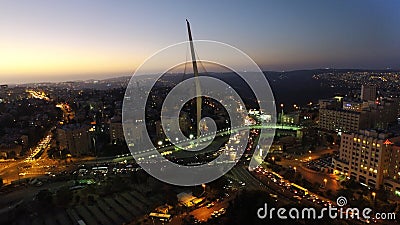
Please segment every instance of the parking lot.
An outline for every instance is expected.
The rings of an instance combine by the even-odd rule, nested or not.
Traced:
[[[333,169],[332,158],[331,156],[327,156],[323,157],[310,161],[305,164],[306,167],[315,171],[330,171]]]

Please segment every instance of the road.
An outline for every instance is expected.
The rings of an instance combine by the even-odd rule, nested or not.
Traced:
[[[40,190],[45,189],[54,190],[58,189],[63,186],[64,186],[69,182],[67,181],[63,181],[59,182],[44,183],[43,186],[39,187],[32,186],[20,187],[18,189],[6,194],[2,194],[0,200],[0,209],[7,207],[12,204],[22,200],[25,202],[27,202],[33,199],[34,197]]]
[[[337,181],[337,176],[333,174],[330,174],[322,172],[318,172],[310,169],[304,166],[305,162],[309,161],[310,157],[312,161],[319,158],[325,154],[331,153],[336,149],[325,149],[323,150],[315,151],[310,154],[306,154],[297,158],[291,159],[282,158],[282,160],[275,163],[287,167],[292,167],[292,168],[296,167],[296,173],[300,173],[305,179],[313,184],[315,183],[324,184],[324,179],[327,179],[327,181],[325,189],[330,189],[334,193],[341,188],[339,181]]]
[[[211,214],[216,210],[220,210],[221,208],[225,208],[225,210],[228,206],[230,201],[234,199],[236,197],[236,193],[225,199],[224,200],[224,201],[216,203],[215,204],[213,207],[209,208],[208,208],[205,206],[202,207],[194,210],[191,213],[190,211],[190,215],[192,215],[197,219],[200,221],[206,221],[211,218]]]
[[[244,188],[245,188],[249,190],[265,190],[265,185],[263,185],[261,181],[258,180],[253,176],[244,168],[240,166],[236,166],[226,175],[234,180],[239,181],[244,183],[243,189]]]
[[[283,125],[285,126],[274,124],[269,124],[267,125],[258,125],[242,126],[234,127],[230,129],[226,129],[217,131],[216,134],[212,133],[207,133],[203,134],[199,137],[201,142],[206,142],[210,140],[210,138],[223,136],[231,134],[233,132],[237,132],[252,129],[280,129],[297,130],[302,128],[295,126]],[[154,149],[161,153],[164,152],[171,151],[173,152],[182,151],[182,149],[175,149],[175,145],[169,144],[167,145],[161,146],[157,148],[145,149],[139,152],[135,152],[135,159],[141,159],[138,161],[144,161],[149,160],[149,163],[152,163],[152,159],[154,154]],[[176,142],[182,147],[187,147],[191,145],[197,141],[194,139],[189,139],[183,140]],[[120,162],[126,160],[130,160],[134,157],[130,154],[126,154],[128,155],[116,157],[113,161],[116,162]]]
[[[235,166],[226,176],[235,181],[236,182],[240,182],[237,187],[249,190],[260,190],[267,191],[267,187],[258,180],[247,171],[244,167],[240,166]],[[190,214],[200,221],[206,221],[211,218],[211,214],[216,210],[220,210],[222,208],[228,208],[229,202],[235,198],[238,192],[234,192],[227,198],[226,198],[221,202],[216,202],[213,207],[207,208],[206,206],[193,210]]]

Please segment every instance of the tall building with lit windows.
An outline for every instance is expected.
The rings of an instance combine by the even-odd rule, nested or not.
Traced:
[[[367,101],[375,101],[377,92],[376,86],[368,85],[362,85],[361,90],[361,96],[360,96],[362,100]]]
[[[91,153],[92,143],[89,134],[89,127],[84,125],[76,124],[69,124],[61,127],[57,129],[57,140],[59,144],[61,150],[65,149],[69,151],[72,156],[78,156],[87,155]]]
[[[115,116],[110,119],[109,129],[110,137],[110,142],[113,144],[122,143],[125,141],[124,132],[123,134],[122,118],[119,116]]]
[[[369,127],[370,124],[369,119],[369,115],[367,111],[358,112],[340,109],[320,109],[319,112],[320,117],[319,122],[319,129],[334,132],[352,132]]]
[[[376,95],[372,94],[377,91],[375,87],[363,86],[363,92],[366,99],[372,99],[374,100],[347,99],[335,97],[336,98],[321,100],[319,102],[319,127],[321,131],[337,133],[340,132],[356,132],[363,129],[388,129],[390,125],[396,123],[400,109],[400,98],[382,98],[376,99]]]
[[[339,153],[339,157],[334,159],[333,161],[336,173],[342,174],[363,184],[378,189],[384,184],[384,179],[389,177],[390,162],[392,156],[393,142],[400,140],[400,137],[390,137],[390,134],[384,133],[379,133],[373,130],[361,130],[356,133],[342,133]]]
[[[400,196],[400,143],[398,140],[394,142],[386,142],[392,146],[389,163],[389,175],[384,181],[384,185],[385,189],[389,190],[394,194],[398,196]]]
[[[355,132],[361,129],[366,129],[369,125],[369,114],[367,111],[355,110],[350,110],[343,107],[343,98],[339,97],[334,97],[336,98],[321,100],[319,102],[319,126],[320,130],[324,131],[337,133],[338,132]]]

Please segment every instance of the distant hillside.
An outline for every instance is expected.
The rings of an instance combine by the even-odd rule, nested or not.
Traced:
[[[317,101],[318,99],[330,97],[336,94],[347,94],[349,90],[347,88],[329,87],[320,83],[323,81],[312,79],[313,75],[322,73],[333,72],[337,73],[350,72],[358,72],[362,71],[373,72],[396,72],[398,71],[380,70],[373,70],[351,69],[315,69],[313,70],[300,70],[284,72],[264,71],[265,76],[269,81],[274,93],[277,103],[282,102],[289,105],[296,104],[305,104],[311,101]]]
[[[320,80],[313,79],[313,75],[334,71],[331,69],[315,69],[313,70],[300,70],[280,72],[272,71],[264,71],[265,76],[269,82],[275,97],[276,102],[277,104],[284,103],[287,107],[294,104],[303,105],[308,103],[311,101],[315,102],[319,99],[331,97],[336,94],[346,94],[349,90],[343,88],[333,87],[333,88],[326,85],[322,85]],[[125,88],[131,76],[122,76],[120,77],[111,78],[100,80],[93,80],[60,82],[56,83],[48,82],[36,84],[32,84],[18,85],[21,86],[32,86],[36,87],[51,86],[62,87],[66,86],[73,89],[100,89],[121,88]],[[225,73],[218,73],[208,72],[209,76],[215,77],[227,83],[244,95],[245,98],[254,99],[254,97],[250,89],[239,76],[231,72]],[[168,74],[164,77],[173,83],[177,83],[194,75],[192,74]],[[350,69],[335,69],[334,72],[355,72],[359,71],[378,72],[391,72],[387,70],[372,70]],[[145,79],[156,76],[157,75],[140,75]],[[251,76],[251,72],[245,75]]]
[[[281,102],[288,105],[299,104],[306,104],[311,101],[316,102],[318,99],[330,97],[336,93],[343,92],[347,90],[339,90],[335,88],[331,88],[323,87],[320,81],[313,79],[313,75],[324,72],[327,70],[297,70],[299,71],[279,72],[264,72],[266,77],[269,81],[277,102],[277,104]]]

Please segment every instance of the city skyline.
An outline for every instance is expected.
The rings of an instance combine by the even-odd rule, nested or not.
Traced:
[[[86,2],[69,1],[61,3],[44,2],[14,2],[8,1],[1,6],[0,25],[5,32],[0,38],[0,75],[3,83],[17,83],[95,79],[101,79],[131,74],[145,59],[160,49],[179,42],[186,41],[185,18],[192,22],[194,39],[199,40],[204,39],[221,41],[239,48],[249,55],[264,70],[285,70],[327,68],[386,69],[386,68],[399,69],[398,60],[400,56],[400,32],[397,28],[400,24],[400,3],[393,1],[386,1],[383,5],[370,1],[355,2],[335,1],[324,2],[308,1],[299,3],[286,1],[274,2],[255,2],[249,5],[244,2],[232,4],[223,1],[216,3],[207,2],[179,4],[168,2],[139,3],[127,2],[112,3],[104,1]]]
[[[392,225],[400,223],[400,24],[400,2],[364,0],[244,1],[108,1],[104,0],[36,1],[21,0],[0,2],[0,118],[0,224],[117,225],[181,225],[304,224],[357,225],[366,224]]]

